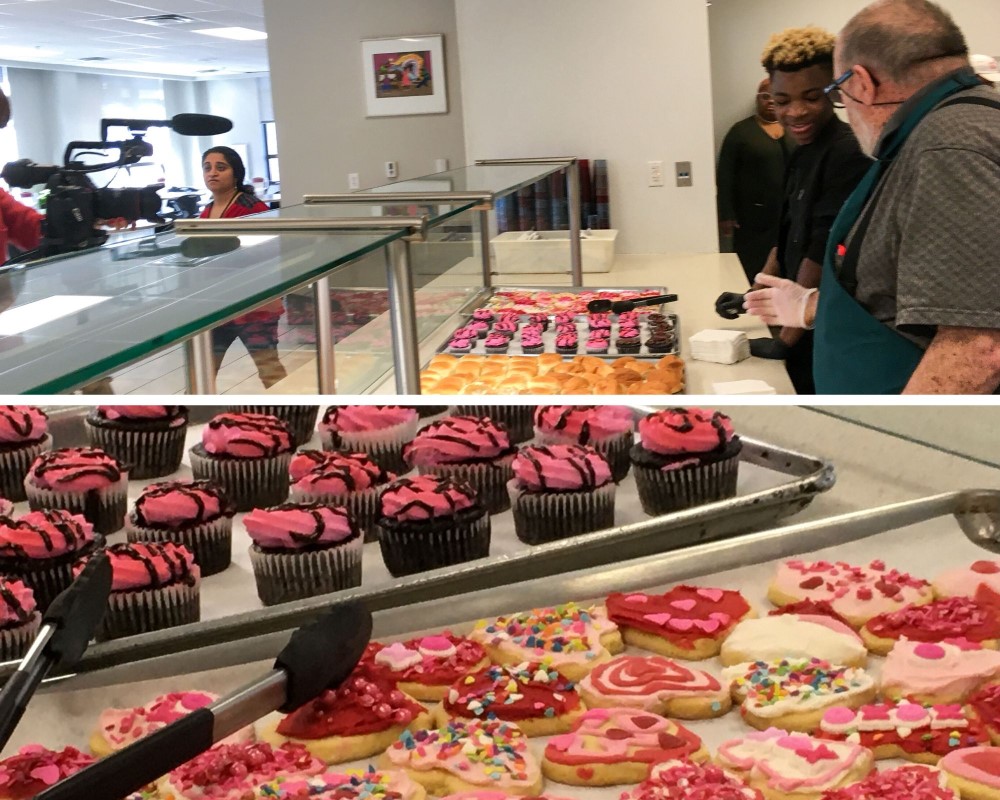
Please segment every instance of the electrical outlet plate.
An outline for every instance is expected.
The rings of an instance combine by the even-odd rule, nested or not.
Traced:
[[[387,178],[396,178],[398,175],[398,166],[397,162],[393,161],[385,161],[385,174]]]
[[[692,166],[691,162],[676,162],[675,166],[676,176],[676,186],[682,188],[688,188],[693,186]]]
[[[359,173],[348,173],[348,190],[356,190],[360,189],[360,178]]]
[[[663,161],[648,161],[648,187],[663,187],[665,183],[663,165]]]

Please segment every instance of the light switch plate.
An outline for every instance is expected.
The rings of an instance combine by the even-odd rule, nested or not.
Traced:
[[[676,176],[676,186],[682,188],[693,187],[692,166],[691,162],[676,162],[675,166]]]

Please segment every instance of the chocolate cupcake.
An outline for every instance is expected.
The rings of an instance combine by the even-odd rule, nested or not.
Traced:
[[[106,612],[96,635],[97,641],[104,641],[200,621],[200,570],[187,548],[169,542],[159,543],[136,543],[110,545],[106,550],[112,567],[113,579]],[[78,562],[74,569],[78,573],[87,564],[85,560]]]
[[[631,409],[621,406],[553,406],[538,406],[534,415],[534,431],[537,441],[542,445],[559,444],[576,444],[592,447],[605,458],[611,468],[613,480],[618,483],[625,478],[631,466],[629,452],[634,443],[633,414]]]
[[[207,479],[220,486],[239,511],[245,511],[256,506],[277,505],[288,497],[288,467],[292,454],[291,436],[286,424],[277,418],[269,415],[225,412],[216,416],[202,430],[202,441],[190,449],[191,466],[195,479]]]
[[[510,343],[509,338],[502,334],[495,333],[491,333],[484,339],[484,347],[487,353],[494,354],[502,354],[507,353]]]
[[[345,508],[318,503],[288,503],[270,508],[255,509],[244,517],[244,525],[253,542],[250,548],[250,558],[256,580],[258,596],[265,606],[331,593],[361,585],[363,541],[360,528]]]
[[[739,458],[742,445],[739,437],[735,435],[730,418],[720,412],[695,408],[664,409],[649,415],[639,422],[640,443],[631,448],[630,456],[642,506],[647,514],[658,515],[732,497],[736,495]]]
[[[52,439],[48,432],[47,415],[35,406],[0,406],[0,496],[14,502],[24,501],[26,497],[24,480],[34,460],[43,453],[51,449]]]
[[[676,339],[672,333],[656,331],[650,333],[645,342],[645,346],[650,353],[662,354],[674,352],[676,349]]]
[[[296,503],[317,503],[344,507],[363,532],[365,541],[377,541],[377,531],[378,495],[396,476],[380,467],[367,454],[309,450],[296,453],[290,464],[290,499]]]
[[[73,582],[73,565],[80,557],[89,555],[103,543],[103,537],[94,535],[94,526],[81,515],[60,509],[32,511],[16,519],[0,519],[0,574],[20,580],[32,589],[35,603],[43,613],[54,598]]]
[[[20,660],[27,653],[39,630],[41,617],[31,588],[19,580],[0,576],[0,661]]]
[[[515,445],[531,439],[533,434],[532,425],[532,417],[535,406],[531,405],[456,405],[456,415],[483,418],[489,418],[495,422],[501,423],[506,429],[511,443]]]
[[[404,458],[409,466],[417,469],[422,474],[432,474],[467,483],[475,490],[479,501],[490,514],[500,513],[511,506],[506,487],[513,474],[511,467],[516,452],[504,425],[487,417],[451,416],[430,424],[418,432],[414,440],[404,448]]]
[[[467,484],[431,475],[423,475],[412,479],[401,479],[390,485],[381,495],[379,507],[380,545],[384,562],[392,576],[397,577],[488,557],[490,544],[490,520],[485,507],[479,503],[474,490]]]
[[[562,354],[577,354],[579,342],[577,333],[574,331],[573,333],[557,334],[555,342],[556,352]]]
[[[352,406],[332,406],[327,409],[319,426],[323,449],[366,453],[385,470],[399,474],[407,471],[402,455],[403,446],[414,438],[417,428],[418,416],[413,407],[369,405]]]
[[[126,519],[126,529],[128,542],[173,542],[184,546],[191,552],[204,577],[216,574],[226,569],[231,562],[232,524],[235,508],[220,487],[208,481],[171,481],[152,484],[144,488]]]
[[[320,406],[310,405],[271,406],[263,405],[238,405],[233,408],[237,413],[252,413],[270,415],[278,418],[288,426],[292,439],[293,447],[298,447],[308,442],[313,435]]]
[[[187,408],[183,406],[99,406],[91,410],[86,419],[87,434],[91,445],[101,448],[127,467],[130,479],[144,479],[161,477],[172,474],[179,469],[183,455],[188,419]]]
[[[109,454],[99,448],[65,448],[43,453],[32,464],[23,482],[31,510],[62,509],[81,514],[93,525],[95,531],[105,534],[113,533],[123,527],[127,503],[128,473],[125,467]]]
[[[508,485],[513,509],[516,535],[523,542],[533,545],[612,527],[614,523],[615,484],[609,466],[602,456],[589,446],[558,445],[528,446],[520,450],[513,464],[514,477]]]

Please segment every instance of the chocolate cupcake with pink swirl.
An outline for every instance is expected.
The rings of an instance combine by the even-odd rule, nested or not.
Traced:
[[[521,449],[513,463],[514,477],[508,484],[513,509],[516,535],[523,542],[533,545],[612,527],[614,523],[615,484],[607,461],[592,448],[578,445],[550,445],[546,446],[527,446]]]
[[[407,470],[402,454],[403,446],[414,438],[419,420],[417,412],[413,407],[369,405],[353,406],[332,406],[327,409],[319,426],[323,449],[366,453],[385,470],[398,474],[403,474]]]
[[[128,473],[126,467],[109,454],[98,448],[64,448],[43,453],[33,463],[23,482],[31,510],[62,509],[82,515],[94,526],[94,530],[103,534],[113,533],[123,527],[127,504]]]
[[[288,468],[292,455],[291,435],[287,425],[276,417],[262,414],[225,412],[214,417],[203,429],[201,442],[189,450],[191,465],[195,479],[211,481],[221,487],[235,506],[236,511],[246,511],[254,507],[275,505],[288,499]]]
[[[169,542],[161,543],[148,542],[115,544],[105,549],[112,566],[113,579],[106,612],[96,634],[97,641],[105,641],[200,621],[200,570],[187,548]],[[82,559],[73,567],[76,574],[84,569],[87,559]]]
[[[625,478],[631,466],[629,452],[634,442],[634,423],[632,410],[623,406],[581,406],[552,405],[537,407],[534,416],[534,431],[537,442],[541,444],[575,444],[593,447],[609,463],[614,481],[619,482]]]
[[[209,481],[171,481],[151,484],[143,489],[126,518],[125,524],[128,542],[154,541],[159,542],[171,541],[184,546],[191,552],[204,578],[224,571],[231,562],[232,521],[235,514],[235,508],[222,488]]]
[[[103,536],[95,536],[93,525],[81,515],[58,509],[32,511],[16,519],[7,518],[0,520],[0,574],[20,580],[32,590],[34,602],[43,613],[55,597],[73,582],[73,563],[83,556],[89,555],[105,542]]]
[[[265,606],[331,593],[361,585],[363,537],[357,524],[345,508],[319,503],[287,503],[268,508],[255,508],[243,518],[244,526],[253,543],[250,548],[250,559],[256,580],[258,596]]]
[[[19,580],[0,576],[0,661],[20,660],[27,653],[39,630],[41,617],[31,588]]]
[[[404,458],[408,465],[415,468],[422,474],[432,474],[468,483],[475,490],[480,503],[485,506],[490,514],[500,513],[511,506],[506,484],[513,476],[512,465],[516,451],[504,425],[487,417],[461,416],[450,416],[430,424],[418,432],[414,440],[404,448]]]
[[[736,496],[738,467],[742,444],[735,432],[730,418],[718,411],[695,408],[672,408],[652,413],[641,420],[638,427],[640,442],[631,449],[630,454],[642,506],[646,513],[655,516]]]
[[[387,568],[394,578],[487,557],[489,553],[491,531],[489,515],[471,485],[448,478],[432,475],[423,475],[410,479],[400,479],[389,486],[380,497],[379,536],[382,555]]]
[[[188,419],[187,407],[182,406],[99,406],[91,410],[85,421],[90,445],[103,449],[128,468],[130,479],[148,479],[170,475],[179,469],[183,455]]]
[[[51,449],[52,438],[48,431],[48,419],[46,414],[34,406],[0,406],[0,496],[14,502],[26,500],[24,480],[32,464],[39,455]]]
[[[232,408],[239,413],[253,413],[271,415],[281,420],[288,426],[292,439],[293,446],[298,447],[308,442],[311,438],[315,429],[319,407],[315,405],[294,405],[288,406],[270,405],[238,405]]]
[[[515,445],[529,440],[533,437],[532,418],[535,406],[531,405],[518,405],[506,404],[504,405],[457,405],[454,410],[457,415],[481,418],[489,418],[504,425],[510,438],[511,444]]]

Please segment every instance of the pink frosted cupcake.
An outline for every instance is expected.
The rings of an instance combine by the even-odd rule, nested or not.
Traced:
[[[52,439],[48,432],[47,415],[38,408],[31,406],[0,406],[0,496],[15,502],[26,500],[24,480],[32,464],[39,455],[51,449]]]
[[[319,426],[323,449],[366,453],[385,470],[399,474],[407,471],[402,456],[403,446],[417,434],[418,412],[412,407],[370,405],[366,406],[332,406],[327,409]]]
[[[127,466],[130,479],[144,479],[160,477],[171,474],[179,469],[183,455],[188,418],[186,406],[98,406],[89,413],[86,419],[87,432],[91,444],[102,449]]]
[[[41,611],[47,609],[52,600],[73,582],[73,563],[81,557],[91,554],[103,541],[103,537],[95,537],[93,525],[82,516],[59,509],[31,511],[17,519],[0,519],[0,573],[24,582],[33,591],[34,601]]]
[[[59,751],[52,751],[40,745],[25,745],[16,754],[0,761],[0,800],[29,800],[49,788],[94,763],[94,758],[72,747],[68,747]]]
[[[253,543],[250,548],[250,557],[260,599],[267,606],[343,590],[361,585],[363,540],[360,529],[345,508],[319,504],[302,504],[288,503],[273,507],[254,509],[243,518],[244,526]]]
[[[128,473],[123,465],[104,451],[97,448],[64,448],[44,453],[36,458],[23,482],[31,510],[62,509],[81,514],[94,525],[94,531],[105,534],[113,533],[123,527],[127,504]]]
[[[109,597],[107,610],[96,635],[98,641],[114,639],[196,622],[200,621],[200,571],[189,551],[172,543],[150,543],[114,544],[107,549],[113,572],[112,590]],[[79,573],[86,564],[85,560],[76,563],[75,572]]]
[[[27,652],[39,630],[41,618],[31,589],[19,580],[0,577],[0,661],[20,660]]]
[[[512,444],[516,444],[530,440],[533,434],[532,427],[532,420],[534,409],[534,405],[460,405],[456,406],[456,414],[481,418],[488,418],[505,426]]]
[[[0,496],[0,518],[9,517],[14,513],[14,503]]]
[[[614,523],[615,484],[607,461],[592,448],[577,445],[524,446],[513,461],[514,478],[508,485],[512,501],[516,535],[520,540],[532,545],[612,527]]]
[[[125,522],[128,542],[151,541],[160,542],[171,541],[184,546],[191,552],[204,577],[216,574],[226,569],[231,562],[232,523],[236,509],[220,487],[208,481],[171,481],[151,484],[145,488],[137,499]]]
[[[611,468],[613,478],[617,483],[625,478],[630,468],[629,452],[634,442],[632,409],[620,406],[553,406],[538,406],[534,415],[534,431],[537,442],[541,444],[576,444],[592,447],[605,458]]]
[[[290,498],[295,503],[317,503],[345,507],[362,530],[366,541],[377,541],[376,519],[378,495],[387,484],[395,479],[395,475],[385,470],[365,454],[307,450],[296,453],[291,462],[289,469],[291,483]]]
[[[647,514],[658,515],[736,496],[738,467],[742,445],[729,417],[717,411],[694,408],[664,409],[646,416],[638,425],[640,442],[631,449],[630,456],[642,506]]]
[[[319,406],[311,405],[272,406],[264,405],[239,405],[234,408],[236,412],[266,414],[277,417],[288,425],[292,438],[293,446],[297,447],[309,441],[315,428]]]
[[[510,500],[506,487],[513,474],[511,467],[516,451],[504,426],[489,419],[470,416],[451,416],[430,424],[418,432],[414,440],[404,448],[403,455],[408,466],[417,468],[420,473],[437,475],[468,483],[475,489],[479,501],[492,515],[510,508]]]
[[[203,429],[201,442],[190,449],[192,471],[196,479],[206,479],[221,486],[238,511],[246,511],[254,507],[275,505],[284,501],[288,495],[288,466],[292,456],[291,436],[287,426],[278,418],[268,415],[226,412],[215,416]]]

